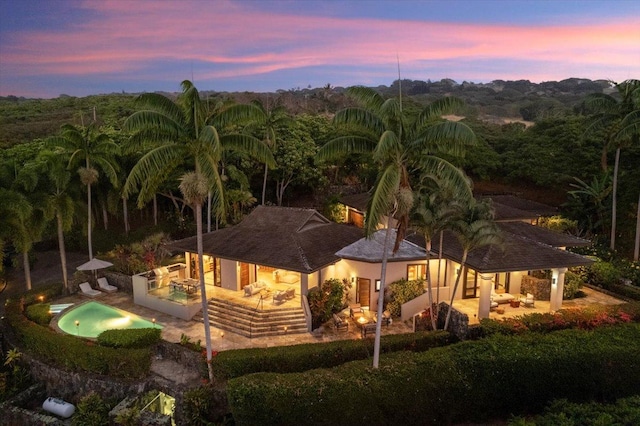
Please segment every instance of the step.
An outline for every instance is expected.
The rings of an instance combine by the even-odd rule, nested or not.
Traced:
[[[254,309],[225,300],[217,299],[211,299],[208,304],[209,324],[222,330],[229,331],[250,338],[299,333],[304,333],[308,331],[303,309],[287,307],[267,310]],[[205,321],[200,311],[193,319],[197,321]]]

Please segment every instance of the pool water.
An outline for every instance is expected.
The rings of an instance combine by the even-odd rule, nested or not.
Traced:
[[[161,326],[129,312],[94,301],[90,301],[64,312],[58,321],[57,325],[63,331],[69,334],[84,337],[95,338],[105,330],[114,329],[156,328],[163,328]]]

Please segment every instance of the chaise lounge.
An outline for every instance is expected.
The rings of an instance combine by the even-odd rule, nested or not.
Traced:
[[[106,277],[100,277],[102,278],[98,278],[97,282],[100,289],[101,290],[110,293],[116,292],[118,289],[117,287],[110,284],[108,282]]]
[[[93,289],[88,282],[84,282],[80,284],[79,285],[80,290],[82,294],[82,295],[93,298],[98,297],[105,294],[103,292],[96,290]]]

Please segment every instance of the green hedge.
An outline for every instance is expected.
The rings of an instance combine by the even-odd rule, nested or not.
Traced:
[[[161,328],[143,328],[141,329],[121,329],[107,330],[99,334],[97,338],[97,343],[102,346],[116,348],[145,348],[157,344],[161,339]]]
[[[258,372],[277,372],[284,373],[301,372],[313,369],[334,367],[346,362],[371,358],[373,354],[373,339],[335,341],[321,344],[305,344],[279,347],[231,350],[218,353],[212,360],[214,374],[217,380],[224,380]],[[433,348],[451,344],[455,338],[447,332],[441,331],[381,336],[381,353],[388,353],[400,351],[423,351]]]
[[[36,323],[40,325],[46,326],[50,323],[52,316],[50,312],[50,306],[47,302],[46,304],[35,304],[27,306],[25,310],[25,314],[27,318]]]
[[[84,371],[124,378],[140,378],[148,374],[151,364],[151,352],[149,348],[143,349],[118,349],[100,346],[93,342],[85,340],[69,335],[57,333],[49,328],[38,325],[30,321],[21,314],[19,303],[10,302],[5,306],[6,318],[11,326],[15,331],[22,344],[21,350],[36,357],[75,371]]]
[[[421,425],[460,422],[479,422],[526,413],[539,413],[549,401],[565,397],[574,401],[611,400],[640,393],[640,326],[634,323],[591,330],[565,330],[547,334],[530,333],[522,336],[495,335],[479,341],[468,341],[420,353],[398,352],[382,357],[379,369],[372,369],[369,361],[356,361],[331,369],[320,369],[290,374],[258,373],[232,379],[227,382],[228,401],[236,424],[276,424],[283,425],[314,424]]]

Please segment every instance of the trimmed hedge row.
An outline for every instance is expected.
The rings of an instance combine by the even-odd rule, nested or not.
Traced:
[[[116,348],[145,348],[157,344],[161,339],[161,329],[157,328],[143,328],[141,329],[122,329],[106,330],[98,335],[97,339],[97,343],[102,346]]]
[[[336,341],[320,344],[315,343],[278,347],[234,350],[230,350],[218,353],[212,360],[214,375],[217,380],[224,380],[258,372],[273,372],[286,373],[301,372],[313,369],[334,367],[351,361],[371,358],[373,354],[373,339]],[[448,345],[456,341],[454,336],[445,331],[420,332],[408,334],[381,336],[380,354],[401,351],[408,351],[421,352],[429,349]]]
[[[57,333],[47,327],[38,325],[26,319],[20,311],[20,305],[16,302],[8,302],[5,307],[6,317],[22,344],[21,350],[29,354],[73,370],[80,370],[122,378],[141,378],[148,374],[151,364],[151,348],[137,349],[118,349],[100,346],[93,342],[80,339],[76,337]]]
[[[494,335],[482,340],[465,342],[420,353],[402,352],[385,355],[379,369],[372,369],[369,361],[356,361],[331,369],[321,369],[289,374],[258,373],[232,379],[227,382],[228,401],[236,424],[277,424],[282,425],[315,424],[360,424],[377,425],[400,424],[411,425],[444,424],[455,422],[482,421],[541,411],[550,400],[569,397],[572,401],[611,400],[640,393],[640,324],[626,324],[592,330],[565,330],[547,334],[530,333],[522,336]]]

